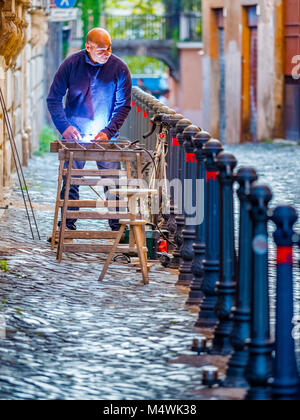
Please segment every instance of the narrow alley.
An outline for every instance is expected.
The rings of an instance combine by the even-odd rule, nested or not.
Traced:
[[[42,238],[42,242],[32,241],[17,182],[8,201],[10,205],[0,219],[1,260],[7,260],[7,266],[1,272],[1,314],[6,319],[6,340],[0,340],[0,381],[1,385],[0,398],[31,399],[179,399],[226,398],[226,390],[204,392],[201,382],[201,364],[189,349],[193,339],[197,334],[194,325],[197,315],[195,310],[190,310],[185,307],[188,289],[174,287],[178,276],[156,264],[150,272],[150,286],[142,286],[140,273],[133,275],[135,269],[122,264],[113,264],[103,284],[97,281],[105,256],[70,255],[59,265],[46,240],[51,228],[55,200],[58,164],[56,155],[48,154],[43,158],[35,156],[25,171]],[[225,147],[237,156],[240,165],[255,165],[261,177],[261,181],[271,185],[275,195],[272,206],[283,202],[299,206],[299,175],[294,169],[299,159],[300,147],[266,144],[250,145]],[[296,296],[298,310],[300,314],[299,287]],[[239,399],[244,394],[235,391]],[[272,277],[274,267],[270,266]]]

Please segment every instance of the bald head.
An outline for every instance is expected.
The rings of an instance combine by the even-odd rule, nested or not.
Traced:
[[[105,29],[101,28],[93,28],[87,35],[87,40],[86,38],[87,43],[91,43],[96,44],[98,48],[105,48],[111,45],[111,38],[109,34]]]
[[[86,41],[86,49],[88,53],[90,58],[94,63],[105,64],[109,59],[111,55],[111,38],[109,34],[105,29],[101,28],[94,28],[88,33]]]

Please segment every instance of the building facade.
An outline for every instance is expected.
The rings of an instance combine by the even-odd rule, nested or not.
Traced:
[[[204,128],[209,130],[213,136],[221,139],[223,143],[234,144],[247,141],[252,142],[275,138],[288,138],[300,141],[300,64],[300,18],[300,0],[203,0],[203,41],[204,53],[202,61],[203,84],[202,117]]]
[[[32,153],[39,145],[39,134],[44,124],[45,94],[44,90],[45,66],[45,47],[48,37],[48,21],[47,12],[49,4],[48,0],[0,0],[0,84],[18,151],[23,164],[27,166],[28,160]],[[3,199],[4,188],[9,187],[11,174],[14,169],[14,165],[11,147],[5,126],[3,112],[0,106],[0,203]]]

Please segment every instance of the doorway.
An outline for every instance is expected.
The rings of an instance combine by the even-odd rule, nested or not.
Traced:
[[[284,114],[285,136],[288,139],[298,141],[300,140],[300,67],[299,69],[300,61],[300,0],[285,0],[284,20],[285,54],[285,84],[284,107]]]

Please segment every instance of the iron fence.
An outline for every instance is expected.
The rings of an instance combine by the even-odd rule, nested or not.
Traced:
[[[269,187],[260,184],[255,169],[247,167],[236,169],[238,163],[235,156],[224,151],[222,144],[185,118],[138,88],[134,88],[131,114],[122,130],[122,135],[132,140],[138,140],[157,157],[157,150],[164,149],[166,182],[180,181],[182,192],[181,199],[177,201],[173,190],[168,190],[162,200],[169,203],[168,213],[161,215],[174,245],[171,267],[179,269],[178,285],[190,286],[190,292],[187,304],[200,305],[199,317],[195,325],[199,327],[215,327],[213,341],[207,346],[207,338],[203,336],[192,345],[197,354],[206,353],[221,355],[230,355],[225,381],[221,381],[215,377],[215,370],[211,371],[213,378],[209,385],[216,383],[229,387],[247,387],[246,400],[300,400],[300,355],[299,260],[300,235],[295,232],[295,225],[298,219],[297,211],[292,207],[283,205],[272,209],[270,203],[273,194]],[[186,210],[186,203],[192,203],[201,192],[201,199],[195,209],[204,205],[204,215],[202,223],[191,222],[191,215]],[[238,217],[233,216],[238,203]],[[238,234],[238,241],[234,241],[236,230]],[[145,140],[142,135],[148,131]],[[159,133],[154,134],[158,126]]]

